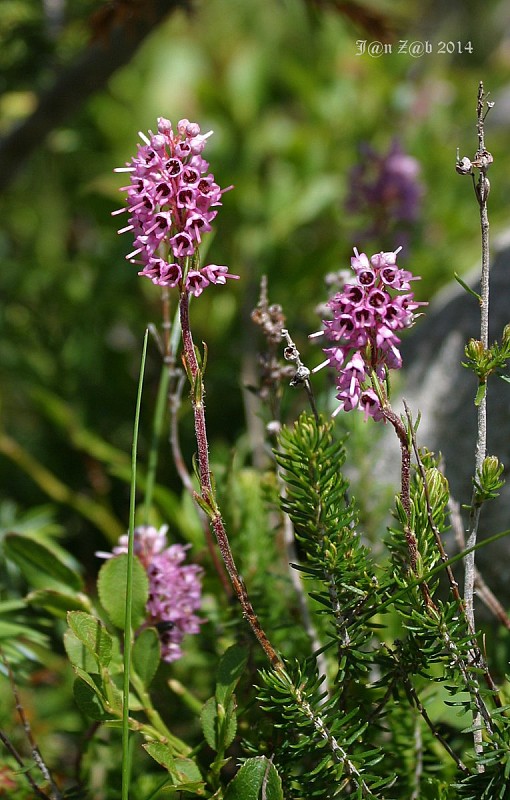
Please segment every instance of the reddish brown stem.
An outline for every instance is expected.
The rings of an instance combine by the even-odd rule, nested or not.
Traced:
[[[242,608],[243,614],[273,667],[277,669],[284,669],[284,664],[267,637],[256,615],[234,560],[220,511],[217,506],[211,479],[205,413],[202,374],[198,362],[190,326],[189,313],[189,294],[183,290],[180,299],[180,315],[183,344],[184,358],[191,384],[191,398],[194,416],[196,437],[198,452],[198,471],[201,493],[200,499],[207,508],[212,528],[215,534],[219,549],[236,595]]]
[[[170,443],[175,466],[185,489],[194,497],[194,492],[192,480],[182,455],[179,438],[178,421],[178,410],[181,400],[182,385],[185,379],[184,373],[178,379],[175,389],[169,398],[171,422],[170,427]],[[196,507],[201,522],[208,551],[225,593],[229,599],[232,595],[232,587],[230,583],[223,564],[218,554],[210,528],[207,516],[200,506]]]

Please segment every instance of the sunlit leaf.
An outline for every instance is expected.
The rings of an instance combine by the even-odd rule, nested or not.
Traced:
[[[127,578],[127,554],[122,554],[104,562],[98,577],[98,590],[100,601],[113,625],[123,630],[125,622],[125,605]],[[148,577],[143,567],[136,557],[133,562],[132,611],[132,625],[135,629],[141,624],[146,615],[145,609],[148,597]]]

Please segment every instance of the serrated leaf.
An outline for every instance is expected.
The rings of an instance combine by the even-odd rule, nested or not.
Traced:
[[[207,743],[214,751],[222,753],[227,749],[234,739],[237,731],[237,723],[235,698],[230,696],[226,710],[213,696],[203,706],[200,716],[203,733]]]
[[[57,553],[45,544],[28,535],[10,533],[5,536],[4,543],[6,556],[14,561],[29,581],[37,585],[43,579],[46,585],[57,584],[80,592],[83,586],[81,577],[62,560]]]
[[[134,670],[138,676],[143,682],[145,687],[148,688],[155,675],[161,660],[161,649],[159,637],[155,628],[147,628],[140,633],[135,640],[132,653],[133,665]]]
[[[200,771],[195,762],[190,759],[175,757],[172,753],[168,746],[160,742],[151,742],[143,745],[144,748],[151,757],[168,771],[172,779],[172,785],[179,788],[179,790],[184,791],[188,790],[194,792],[200,796],[204,795],[203,787],[204,783]]]
[[[206,702],[202,708],[200,715],[201,724],[205,739],[208,745],[217,753],[218,747],[217,724],[217,706],[215,698],[211,697]]]
[[[105,610],[112,624],[120,629],[124,629],[125,617],[125,607],[127,576],[127,554],[122,554],[106,561],[100,569],[97,585],[100,602]],[[135,556],[133,564],[132,601],[132,627],[136,629],[142,623],[146,616],[146,606],[149,588],[147,575],[139,560]]]
[[[244,763],[228,786],[224,795],[224,800],[271,800],[284,800],[283,790],[281,780],[275,767],[266,757],[257,757],[249,759]]]
[[[92,615],[79,611],[70,611],[67,616],[69,626],[77,638],[81,641],[91,654],[95,656],[99,664],[104,667],[107,667],[111,660],[113,644],[112,638],[98,619]]]
[[[64,646],[68,657],[72,665],[92,674],[100,672],[100,668],[97,660],[69,628],[65,633],[63,638]]]
[[[224,705],[228,702],[229,697],[232,695],[239,680],[245,669],[248,656],[247,649],[238,645],[234,645],[227,649],[220,660],[217,671],[217,682],[215,696],[218,703]]]
[[[79,610],[86,612],[90,610],[90,602],[87,596],[81,593],[69,593],[53,589],[38,589],[29,593],[26,598],[26,602],[33,607],[42,608],[51,613],[56,617],[65,618],[68,611]]]

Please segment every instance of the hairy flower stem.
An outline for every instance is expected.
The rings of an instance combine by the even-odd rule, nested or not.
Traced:
[[[168,397],[168,402],[170,410],[170,443],[173,460],[182,483],[184,487],[194,499],[194,491],[192,479],[186,465],[181,451],[179,435],[178,416],[183,386],[186,376],[182,372],[177,379],[175,387]],[[228,599],[232,596],[232,588],[224,566],[218,554],[210,528],[207,516],[201,507],[197,504],[197,511],[202,527],[208,551],[213,565]]]
[[[149,463],[146,497],[146,525],[148,520],[154,485],[157,459],[157,448],[163,424],[163,408],[168,407],[170,419],[170,429],[169,440],[174,464],[184,487],[193,498],[193,483],[180,449],[178,419],[183,387],[186,377],[181,369],[176,369],[176,355],[180,334],[178,313],[172,323],[170,316],[169,287],[162,287],[162,319],[163,341],[158,340],[164,364],[157,397],[153,442]],[[207,547],[214,568],[217,573],[227,597],[231,597],[232,591],[227,574],[215,547],[214,538],[211,532],[206,514],[198,505],[198,513]]]
[[[203,373],[199,366],[190,326],[189,311],[189,294],[185,289],[180,295],[180,315],[183,344],[183,356],[191,385],[191,400],[193,408],[198,455],[198,472],[201,494],[197,499],[209,516],[211,526],[215,534],[219,549],[236,595],[242,608],[243,614],[274,669],[284,669],[284,664],[267,637],[256,615],[236,566],[222,518],[216,500],[211,478],[204,402]]]

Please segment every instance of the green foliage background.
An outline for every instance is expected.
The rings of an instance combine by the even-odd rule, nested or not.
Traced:
[[[16,463],[4,444],[0,456],[1,528],[60,535],[87,576],[98,571],[94,550],[127,526],[129,492],[126,474],[142,338],[146,324],[160,318],[159,292],[124,260],[131,241],[116,234],[118,219],[109,215],[120,206],[122,177],[112,173],[134,153],[138,130],[155,129],[157,116],[198,120],[203,130],[215,130],[206,154],[221,186],[233,185],[218,216],[207,256],[242,276],[240,281],[204,294],[192,307],[195,338],[208,343],[207,404],[213,457],[231,494],[225,512],[239,536],[238,545],[255,601],[274,623],[278,617],[264,593],[265,573],[251,551],[267,490],[249,469],[251,443],[244,438],[246,406],[243,385],[254,380],[259,336],[248,316],[257,301],[261,275],[268,275],[270,300],[282,304],[292,333],[310,367],[322,358],[306,337],[321,324],[314,308],[324,297],[324,275],[347,265],[363,222],[344,213],[350,169],[357,161],[361,141],[385,152],[396,135],[408,153],[420,160],[425,191],[420,222],[412,232],[407,266],[424,279],[415,286],[419,298],[429,300],[438,289],[477,262],[479,246],[478,213],[469,181],[455,175],[456,148],[472,157],[476,146],[475,113],[477,85],[481,78],[496,100],[509,81],[508,18],[504,1],[478,3],[390,2],[376,5],[397,31],[393,51],[378,58],[358,54],[357,40],[374,38],[330,4],[320,8],[303,0],[210,0],[196,4],[193,13],[173,13],[147,40],[137,54],[63,126],[54,128],[0,198],[0,301],[1,433],[18,443],[70,492],[52,510],[28,511],[47,502],[52,480],[24,457]],[[103,4],[94,0],[69,0],[64,26],[54,39],[46,28],[41,4],[35,0],[4,0],[0,9],[0,134],[5,134],[34,107],[36,94],[51,84],[55,68],[69,63],[89,38],[89,16]],[[487,123],[487,144],[494,156],[490,219],[496,231],[506,225],[510,175],[504,102]],[[180,499],[181,488],[169,455],[163,449],[159,479],[167,491],[159,507],[180,537],[203,546],[192,508]],[[142,465],[149,446],[151,414],[159,377],[159,354],[153,346],[148,361],[140,451]],[[43,721],[58,717],[68,730],[81,727],[59,693],[48,691],[41,705]],[[418,59],[396,51],[398,41],[431,41],[433,52]],[[191,651],[189,665],[204,670],[215,647],[212,629],[204,634],[206,653]],[[188,460],[194,450],[190,412],[182,409],[183,449]],[[437,53],[441,40],[472,44],[472,52]],[[21,596],[25,587],[17,574],[4,566],[2,579]],[[302,400],[289,392],[284,401],[290,418]],[[98,510],[103,523],[86,516],[77,498]],[[229,485],[233,462],[247,465],[240,478]],[[176,700],[182,727],[189,723],[185,702]],[[59,652],[45,659],[49,671],[60,669]],[[272,553],[259,547],[269,570]],[[278,636],[284,637],[291,620],[284,619]],[[214,623],[215,607],[206,609]]]
[[[473,121],[477,85],[481,77],[495,97],[506,81],[507,57],[500,26],[504,3],[485,3],[484,12],[462,13],[461,3],[441,14],[440,5],[392,3],[381,7],[402,40],[452,41],[472,44],[473,51],[455,55],[433,53],[418,59],[396,52],[376,58],[357,54],[356,40],[372,37],[332,8],[318,11],[300,0],[209,1],[190,14],[175,13],[150,36],[131,63],[115,75],[65,126],[52,131],[0,200],[2,219],[0,250],[2,424],[6,430],[74,487],[98,495],[113,492],[115,512],[125,515],[125,495],[69,445],[69,436],[51,417],[45,389],[69,403],[79,422],[122,449],[129,448],[136,371],[144,325],[159,318],[158,290],[136,277],[136,269],[124,262],[130,240],[116,235],[117,221],[109,216],[123,202],[117,190],[123,179],[111,171],[132,155],[139,131],[155,127],[157,116],[197,119],[205,130],[215,130],[207,152],[220,184],[236,186],[225,198],[208,255],[241,275],[241,281],[202,297],[193,310],[197,341],[207,339],[214,367],[208,373],[208,411],[214,439],[230,446],[244,426],[240,375],[251,373],[257,338],[246,319],[257,298],[261,274],[268,274],[271,300],[282,304],[295,337],[312,364],[321,358],[305,339],[319,325],[314,306],[324,297],[323,276],[346,264],[362,225],[344,213],[348,176],[362,140],[383,151],[397,134],[408,152],[420,160],[426,189],[422,217],[410,247],[409,266],[424,278],[416,289],[423,299],[476,261],[478,249],[477,214],[469,184],[454,173],[455,148],[471,156],[476,143]],[[87,15],[102,4],[74,2],[67,7],[70,18],[55,44],[43,33],[40,3],[12,0],[2,6],[3,95],[0,106],[3,133],[34,105],[34,91],[49,84],[54,64],[64,64],[88,40]],[[487,126],[495,164],[491,198],[493,226],[504,225],[508,178],[504,125]],[[25,506],[44,499],[27,477],[2,459],[1,468],[5,494]],[[157,372],[157,353],[148,377],[148,398]]]

